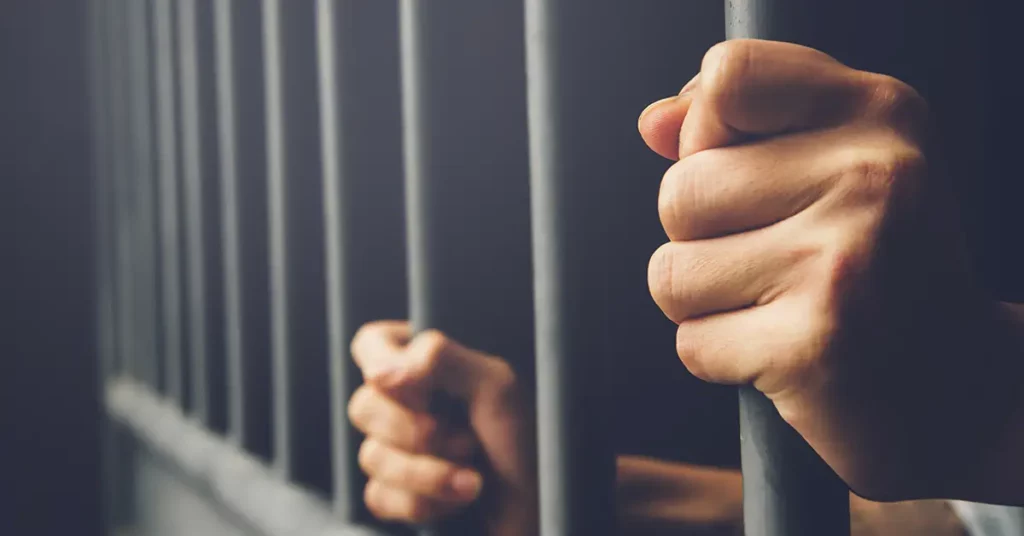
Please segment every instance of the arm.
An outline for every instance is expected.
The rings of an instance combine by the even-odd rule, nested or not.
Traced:
[[[681,530],[700,531],[699,535],[736,536],[742,534],[742,494],[741,477],[738,471],[681,464],[637,456],[619,456],[617,460],[618,474],[618,507],[621,533],[642,536],[679,534]]]
[[[964,490],[953,497],[969,501],[1018,506],[1024,506],[1024,385],[1015,390],[1006,424],[997,430],[994,439],[982,443],[974,463],[965,463],[963,474],[955,479],[951,487]],[[1008,361],[1015,363],[1016,378],[1024,380],[1024,304],[1001,303],[998,308],[1005,313],[1004,322],[996,322],[992,351],[1005,354]]]

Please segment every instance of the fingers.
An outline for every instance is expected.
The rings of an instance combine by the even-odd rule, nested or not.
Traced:
[[[418,525],[430,523],[447,517],[464,506],[462,504],[432,499],[418,495],[403,488],[389,486],[377,480],[370,480],[364,490],[364,501],[368,509],[373,515],[382,520],[409,523]]]
[[[684,122],[680,139],[680,159],[702,150],[734,143],[750,135],[767,135],[829,126],[852,115],[870,95],[866,73],[850,69],[824,53],[810,48],[788,43],[753,40],[730,40],[710,48],[702,63],[700,84],[694,91],[693,102]]]
[[[353,394],[348,407],[349,418],[355,427],[368,436],[382,442],[411,453],[435,453],[455,460],[468,459],[476,447],[476,440],[468,430],[456,432],[443,428],[435,417],[429,414],[413,411],[387,396],[371,385],[363,385]]]
[[[427,330],[415,336],[408,344],[402,357],[404,361],[400,367],[377,379],[375,383],[385,389],[399,389],[417,386],[430,390],[437,389],[464,401],[472,402],[479,393],[491,391],[513,380],[514,376],[507,363],[496,357],[464,347],[437,330]]]
[[[753,144],[712,149],[691,156],[673,165],[664,175],[659,194],[659,214],[663,227],[671,240],[693,240],[710,238],[765,227],[794,215],[807,208],[823,196],[833,182],[849,167],[854,153],[849,149],[856,141],[847,130],[837,129],[827,132],[790,135]]]
[[[783,395],[781,390],[784,385],[802,384],[818,379],[816,358],[822,354],[829,330],[826,315],[816,314],[811,308],[801,307],[798,299],[776,301],[766,305],[687,320],[679,324],[676,340],[677,353],[682,362],[693,375],[706,381],[727,384],[745,384],[753,382],[754,386],[771,398]]]
[[[481,474],[473,468],[457,465],[449,461],[429,455],[411,453],[396,448],[374,438],[368,438],[363,443],[359,452],[358,458],[361,469],[373,480],[389,488],[398,489],[423,498],[442,501],[451,505],[467,505],[479,496],[483,482]]]
[[[659,248],[653,255],[649,265],[648,276],[651,295],[668,318],[677,323],[692,318],[768,303],[794,285],[803,271],[798,267],[813,257],[815,250],[791,239],[784,228],[771,228],[714,239],[689,242],[670,242]]]

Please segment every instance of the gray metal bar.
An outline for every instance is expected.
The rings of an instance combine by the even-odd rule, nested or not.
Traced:
[[[110,13],[109,0],[93,0],[90,4],[90,57],[94,161],[94,204],[96,228],[96,304],[97,350],[100,361],[98,380],[103,387],[116,376],[117,348],[116,296],[114,268],[116,259],[113,234],[112,187],[113,147],[111,141],[110,59],[108,52]],[[116,525],[126,522],[124,483],[118,479],[124,476],[119,463],[115,432],[109,419],[103,418],[101,424],[101,449],[102,491],[105,528],[109,534]]]
[[[136,217],[133,265],[137,275],[137,288],[136,313],[139,324],[137,334],[140,369],[140,376],[155,389],[159,383],[157,336],[156,260],[155,255],[156,221],[154,215],[156,205],[154,192],[155,174],[153,151],[153,130],[150,100],[151,95],[149,65],[149,23],[146,3],[132,1],[125,4],[128,26],[127,51],[130,57],[131,93],[130,105],[132,110],[134,151],[132,181],[135,186],[135,197],[133,201]]]
[[[205,254],[203,228],[202,189],[203,177],[202,158],[199,83],[197,40],[196,0],[177,0],[176,8],[178,39],[177,58],[179,62],[181,101],[182,154],[184,195],[183,212],[186,244],[187,288],[189,309],[187,316],[189,324],[190,388],[193,414],[203,423],[209,423],[209,392],[207,363],[208,359],[206,293]]]
[[[329,440],[327,348],[322,197],[320,168],[314,4],[312,0],[264,0],[262,5],[266,96],[267,174],[269,202],[272,345],[274,411],[274,464],[279,474],[329,492],[331,486]]]
[[[101,361],[101,379],[105,380],[115,375],[117,333],[114,318],[114,277],[113,220],[111,196],[111,180],[113,152],[110,141],[111,113],[109,94],[110,81],[108,71],[109,61],[107,43],[107,26],[109,22],[108,0],[91,0],[91,29],[92,39],[90,43],[93,139],[94,153],[94,166],[95,218],[97,230],[97,308],[96,312],[98,351]]]
[[[264,108],[260,7],[259,3],[237,0],[217,0],[214,4],[214,22],[219,148],[223,278],[228,430],[233,442],[262,457],[269,458],[271,453],[270,408],[270,359],[267,242],[267,214],[263,116]]]
[[[614,453],[603,428],[605,418],[603,384],[608,350],[601,337],[608,332],[601,317],[594,314],[606,307],[595,301],[600,293],[584,276],[607,263],[595,257],[607,208],[597,202],[608,194],[609,177],[584,172],[580,162],[593,157],[572,141],[578,136],[580,111],[579,97],[568,85],[573,26],[580,24],[577,4],[552,0],[526,0],[526,48],[535,299],[541,534],[545,536],[577,536],[615,533],[614,480]]]
[[[362,437],[349,423],[346,410],[349,397],[362,380],[349,352],[349,344],[357,329],[365,322],[381,318],[404,318],[406,306],[405,258],[394,245],[404,243],[404,221],[394,216],[403,212],[402,162],[393,155],[401,153],[401,130],[399,80],[397,2],[365,2],[358,0],[317,0],[319,70],[327,266],[329,339],[335,512],[339,519],[349,522],[365,522],[368,516],[361,498],[365,479],[357,463],[358,444]]]
[[[180,405],[185,403],[185,387],[183,377],[183,332],[181,322],[181,289],[178,184],[178,150],[174,70],[175,58],[172,5],[171,0],[153,0],[151,14],[154,34],[155,96],[157,107],[158,172],[159,180],[161,264],[161,294],[163,329],[164,380],[168,396]]]
[[[523,386],[532,386],[533,305],[531,300],[528,172],[525,123],[524,72],[514,66],[523,64],[523,15],[521,3],[462,0],[436,4],[413,0],[403,0],[399,3],[404,140],[410,317],[415,331],[436,328],[469,345],[505,357],[521,375]],[[478,511],[471,511],[425,533],[472,534],[480,532]],[[462,407],[439,398],[433,411],[454,426],[465,425]]]
[[[181,97],[181,116],[186,247],[190,363],[193,410],[198,418],[213,429],[222,430],[225,426],[225,411],[222,302],[220,268],[219,191],[217,179],[219,157],[216,126],[216,93],[214,89],[212,3],[182,0],[177,3],[178,39]]]
[[[747,536],[762,536],[841,535],[850,533],[849,514],[849,493],[846,486],[791,427],[780,417],[772,402],[751,386],[740,387],[740,424],[744,498],[744,525]],[[770,0],[728,0],[726,4],[727,38],[755,38],[798,42],[800,36],[797,6],[791,2]]]
[[[137,333],[139,327],[136,272],[133,265],[134,251],[135,210],[132,203],[134,194],[134,140],[132,130],[132,110],[128,105],[130,97],[130,63],[126,47],[120,46],[127,38],[127,15],[123,4],[115,1],[110,12],[111,28],[111,46],[112,104],[114,155],[113,184],[117,262],[115,283],[118,297],[120,373],[136,378],[140,377],[140,349]]]

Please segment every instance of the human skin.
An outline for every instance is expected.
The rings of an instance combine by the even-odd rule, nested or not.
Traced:
[[[914,89],[888,76],[851,69],[820,52],[791,44],[743,40],[720,43],[707,53],[698,76],[677,96],[654,103],[639,118],[639,132],[653,151],[675,161],[663,179],[657,207],[669,241],[653,255],[648,272],[652,298],[678,327],[676,345],[681,361],[695,376],[716,383],[753,385],[771,399],[781,414],[857,494],[879,501],[945,498],[1004,504],[1024,504],[1024,404],[1018,387],[1024,363],[1024,317],[1019,306],[996,301],[974,278],[957,215],[957,206],[930,143],[928,108]],[[353,341],[353,353],[367,381],[350,402],[351,420],[368,435],[359,459],[370,478],[365,502],[381,518],[419,522],[441,518],[490,493],[490,534],[526,535],[536,531],[536,503],[532,411],[523,407],[515,375],[502,359],[467,349],[436,331],[412,338],[404,322],[384,322],[367,325]],[[427,412],[427,401],[437,389],[464,400],[470,409],[470,430],[450,430]],[[620,461],[620,482],[658,482],[657,471],[633,479],[645,465]],[[474,449],[483,449],[491,467],[485,476],[467,461]],[[694,486],[708,479],[684,470]],[[674,503],[670,511],[693,511]]]
[[[678,328],[675,342],[680,358],[693,375],[718,384],[752,384],[774,402],[777,409],[856,493],[879,501],[939,497],[1007,504],[1024,502],[1024,477],[1019,456],[1021,412],[1020,380],[1024,358],[1019,308],[995,300],[975,281],[957,215],[958,209],[941,167],[933,165],[928,109],[914,89],[891,77],[851,69],[819,51],[791,44],[739,39],[714,46],[704,58],[700,75],[678,96],[654,104],[639,119],[640,132],[652,150],[677,161],[664,175],[659,196],[659,213],[669,241],[651,257],[648,280],[653,299]]]

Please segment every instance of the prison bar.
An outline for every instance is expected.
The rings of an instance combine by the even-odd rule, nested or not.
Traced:
[[[178,187],[178,145],[174,57],[173,15],[171,0],[153,0],[151,12],[154,37],[152,60],[155,71],[156,136],[159,147],[157,152],[159,181],[160,257],[162,320],[163,324],[162,335],[163,376],[166,392],[170,399],[183,406],[185,402],[185,389],[183,369],[183,342],[180,257],[181,259]]]
[[[159,355],[157,321],[156,265],[155,180],[152,134],[151,98],[149,61],[149,32],[146,4],[139,2],[126,2],[123,7],[125,11],[130,80],[130,97],[128,101],[131,109],[133,150],[130,179],[134,186],[134,198],[132,202],[136,216],[133,231],[135,239],[133,245],[137,252],[133,261],[136,280],[134,289],[136,306],[135,315],[138,325],[135,336],[139,342],[136,358],[139,362],[140,378],[156,390],[159,385]]]
[[[358,466],[357,453],[362,437],[348,421],[347,402],[362,380],[350,351],[350,343],[359,327],[367,322],[387,318],[404,318],[407,312],[403,218],[395,217],[403,212],[403,169],[401,159],[401,130],[398,45],[397,2],[366,2],[359,0],[317,0],[317,43],[326,253],[333,474],[335,516],[345,523],[368,523],[372,520],[362,500],[366,479]]]
[[[197,5],[195,0],[178,0],[175,4],[180,101],[182,186],[182,219],[185,242],[185,275],[187,300],[188,340],[186,347],[190,366],[189,388],[192,412],[201,423],[210,424],[209,381],[208,326],[204,236],[204,221],[202,187],[204,181],[202,160],[209,147],[205,142],[201,114],[199,68]]]
[[[315,24],[315,3],[311,0],[264,0],[262,5],[268,202],[269,206],[269,242],[273,392],[274,464],[281,476],[330,493],[331,475],[322,469],[330,464],[328,370],[327,363],[326,286],[319,131],[318,121]]]
[[[744,528],[746,536],[784,536],[849,535],[850,529],[848,488],[817,455],[796,431],[783,420],[770,400],[751,386],[740,387],[741,462],[743,474]],[[800,42],[800,27],[786,18],[800,3],[784,0],[727,0],[726,5],[727,38],[751,38]]]
[[[525,116],[523,65],[522,6],[516,2],[480,2],[464,0],[433,4],[415,0],[401,0],[399,5],[405,169],[406,214],[410,317],[415,332],[436,328],[464,344],[504,357],[522,378],[524,387],[532,385],[532,308],[530,274],[529,218]],[[479,534],[483,529],[477,504],[462,515],[421,531],[425,534],[452,535]],[[433,401],[433,411],[454,426],[465,425],[464,407],[440,395]]]
[[[570,79],[579,47],[573,30],[579,5],[540,0],[491,6],[468,0],[442,5],[400,0],[400,15],[385,2],[310,0],[217,1],[212,12],[218,69],[202,75],[196,0],[152,0],[153,48],[147,52],[135,25],[147,10],[116,0],[105,2],[104,135],[109,143],[99,164],[110,187],[112,275],[117,354],[126,361],[146,358],[138,300],[148,272],[130,264],[146,256],[143,217],[147,204],[145,142],[137,130],[154,129],[159,185],[162,362],[168,396],[183,406],[189,397],[202,416],[205,398],[218,389],[202,379],[222,351],[229,364],[230,443],[208,433],[130,378],[111,380],[107,407],[167,457],[204,460],[185,469],[270,534],[364,522],[354,458],[358,437],[345,421],[344,406],[358,380],[346,343],[365,320],[401,316],[406,269],[414,329],[440,328],[462,342],[506,357],[530,385],[536,365],[542,535],[597,535],[615,532],[614,458],[602,409],[608,351],[604,344],[604,307],[591,281],[579,277],[601,261],[596,233],[618,176],[588,174],[575,123],[585,111]],[[847,491],[765,399],[746,389],[742,406],[746,531],[752,535],[842,534],[848,531]],[[727,3],[730,34],[786,39],[779,19],[763,17],[768,2],[733,2]],[[244,500],[244,484],[276,489],[267,496],[292,498],[312,517],[281,522]],[[212,323],[204,285],[223,277],[227,341],[213,351],[203,333]],[[201,136],[218,133],[219,200],[210,202],[212,177]],[[471,516],[422,531],[429,534],[475,534],[480,520]],[[261,433],[273,462],[271,473],[236,450],[239,445],[259,454]],[[317,496],[282,486],[282,479],[334,495],[331,515]],[[189,438],[180,445],[161,440],[155,416]],[[154,55],[154,87],[146,89],[137,58]],[[208,258],[213,235],[224,237],[223,267]],[[212,85],[216,71],[217,110],[203,106],[202,84]],[[123,363],[122,370],[146,380],[145,362]],[[263,335],[272,348],[262,373],[259,354]],[[146,127],[146,94],[152,90],[153,125]],[[186,352],[194,361],[191,381],[184,380]],[[129,35],[140,49],[128,53],[119,45]],[[407,237],[395,217],[405,204]],[[188,283],[187,311],[182,310],[182,280]],[[404,136],[404,163],[397,158],[399,137]],[[206,475],[195,467],[221,468]],[[395,49],[381,48],[390,36]],[[270,311],[261,325],[259,309]]]
[[[234,444],[265,459],[271,457],[270,392],[270,360],[267,225],[263,73],[260,7],[258,3],[233,0],[218,0],[213,4],[217,98],[217,127],[219,148],[220,202],[223,286],[228,435]]]
[[[571,25],[578,24],[578,6],[571,2],[531,0],[525,1],[525,26],[533,245],[535,314],[536,318],[537,413],[539,448],[540,533],[544,536],[584,536],[615,533],[615,455],[606,433],[602,382],[609,356],[602,339],[607,330],[602,328],[597,288],[586,284],[582,275],[602,264],[594,255],[601,249],[594,236],[584,236],[580,229],[599,236],[604,214],[594,200],[606,195],[607,177],[581,173],[581,162],[590,157],[572,144],[576,128],[572,119],[579,113],[576,94],[563,85],[571,64]]]

